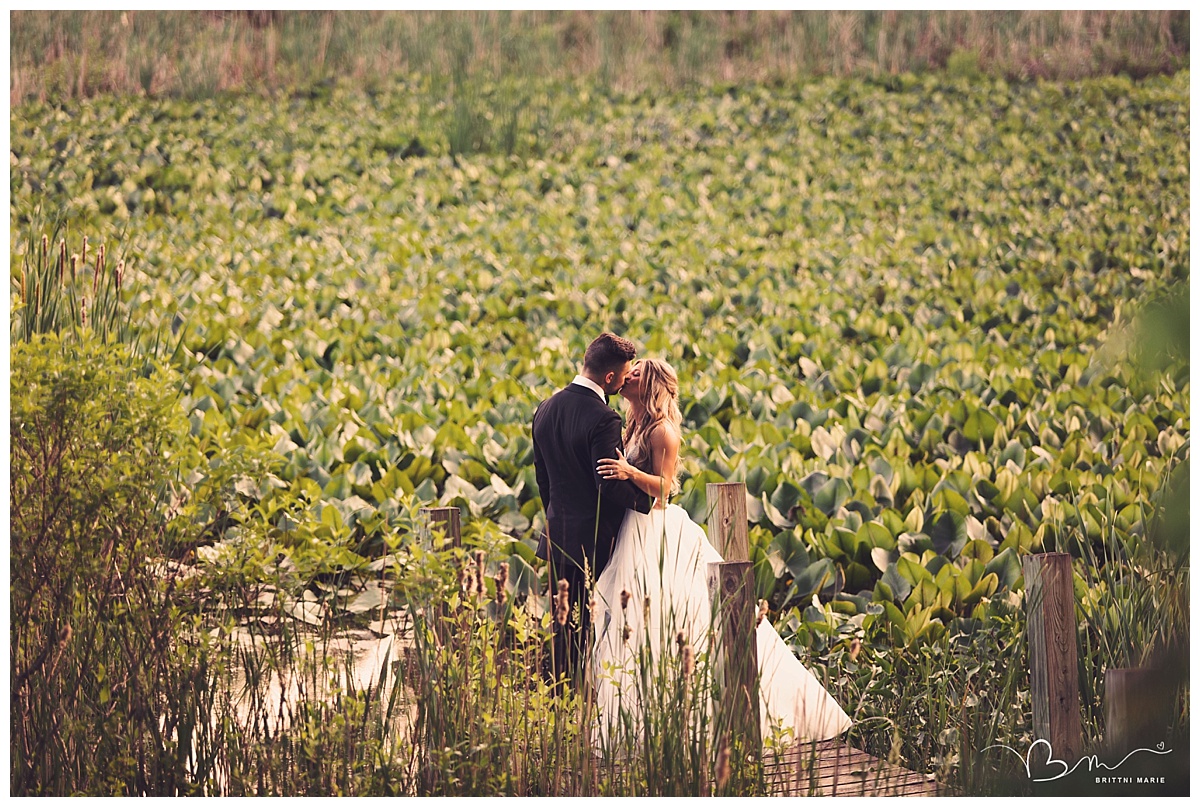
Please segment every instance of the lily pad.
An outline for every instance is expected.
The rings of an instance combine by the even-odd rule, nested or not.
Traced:
[[[381,583],[374,581],[369,583],[356,595],[342,606],[344,610],[350,613],[357,614],[379,609],[387,600],[387,592]]]
[[[852,494],[851,486],[842,478],[833,478],[825,482],[813,495],[813,504],[827,516],[832,515]]]
[[[956,558],[969,540],[968,530],[966,520],[959,512],[947,511],[937,517],[930,531],[933,547],[938,553],[950,558]]]

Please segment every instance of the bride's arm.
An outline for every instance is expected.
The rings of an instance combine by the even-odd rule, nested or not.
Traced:
[[[649,437],[649,446],[653,473],[646,473],[630,464],[621,452],[618,459],[602,459],[598,464],[597,472],[604,478],[627,479],[649,495],[657,497],[660,503],[665,503],[669,495],[674,479],[681,441],[680,437],[675,430],[664,423],[654,428]]]

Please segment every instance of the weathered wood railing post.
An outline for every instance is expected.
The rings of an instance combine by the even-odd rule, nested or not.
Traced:
[[[1064,553],[1046,553],[1024,557],[1023,565],[1025,579],[1033,710],[1034,739],[1050,741],[1055,759],[1073,763],[1082,754],[1082,737],[1077,659],[1077,639],[1071,555]]]
[[[461,547],[461,532],[460,509],[456,507],[434,507],[420,509],[421,520],[418,526],[420,533],[420,541],[423,545],[432,549],[440,549],[446,546]],[[443,603],[427,616],[432,622],[434,636],[437,643],[442,646],[448,640],[446,618],[448,613],[447,604]],[[436,531],[439,527],[444,534],[443,541],[435,545]]]
[[[745,753],[761,756],[760,717],[756,631],[756,604],[753,566],[749,559],[745,485],[741,483],[707,484],[706,493],[709,508],[708,531],[711,541],[725,560],[709,565],[709,586],[718,604],[719,624],[717,644],[717,673],[722,681],[724,723],[743,746]]]
[[[708,528],[710,540],[721,555],[725,561],[749,561],[748,527],[745,483],[710,483],[706,485],[706,496],[710,514],[708,518]]]
[[[423,520],[420,526],[422,531],[421,536],[427,544],[432,545],[432,537],[435,526],[441,526],[446,538],[454,548],[461,545],[460,509],[456,507],[435,507],[433,508],[421,508],[420,513]]]
[[[1108,750],[1116,759],[1138,748],[1150,748],[1164,737],[1170,718],[1169,707],[1171,689],[1162,670],[1146,667],[1133,668],[1116,668],[1106,670],[1104,685],[1106,745]]]

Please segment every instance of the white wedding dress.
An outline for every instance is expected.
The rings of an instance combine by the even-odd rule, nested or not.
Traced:
[[[723,560],[704,532],[679,505],[670,505],[644,514],[628,510],[617,539],[614,552],[595,584],[592,615],[595,634],[592,661],[602,743],[613,737],[619,711],[636,726],[640,721],[638,648],[647,648],[656,662],[665,653],[681,654],[676,636],[682,631],[698,657],[706,651],[712,615],[707,565]],[[790,650],[767,619],[762,619],[756,629],[762,738],[821,740],[838,736],[851,726],[850,718]],[[623,609],[622,592],[629,592]]]

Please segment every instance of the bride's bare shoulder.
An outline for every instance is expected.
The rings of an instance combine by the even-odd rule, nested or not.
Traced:
[[[676,447],[680,445],[682,437],[680,430],[676,425],[667,420],[660,420],[650,429],[649,438],[651,444],[657,447],[671,446]]]

